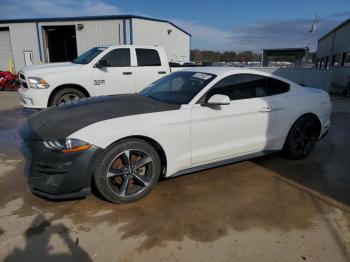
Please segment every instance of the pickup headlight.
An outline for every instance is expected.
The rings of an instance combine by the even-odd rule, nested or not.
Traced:
[[[66,139],[61,139],[55,140],[43,141],[44,146],[49,149],[65,153],[76,152],[83,151],[89,149],[92,145],[78,139],[74,139],[68,138]]]
[[[41,89],[45,89],[49,87],[50,86],[44,79],[36,77],[28,77],[29,85],[32,88]]]

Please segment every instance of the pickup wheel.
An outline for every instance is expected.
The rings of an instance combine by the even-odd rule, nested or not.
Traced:
[[[157,182],[161,172],[161,164],[159,156],[153,146],[143,140],[134,138],[136,139],[127,139],[119,142],[107,148],[103,154],[101,155],[96,167],[94,175],[94,180],[96,187],[102,196],[108,200],[115,203],[126,203],[135,201],[147,195]]]
[[[73,88],[65,88],[60,90],[54,95],[50,106],[56,106],[67,102],[76,101],[82,98],[86,97],[86,95],[84,93],[77,89]]]

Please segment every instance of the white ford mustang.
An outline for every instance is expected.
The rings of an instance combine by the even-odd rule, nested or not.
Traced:
[[[96,97],[73,102],[39,112],[30,117],[19,130],[24,142],[21,150],[28,160],[26,176],[29,184],[34,193],[51,198],[64,198],[81,197],[89,194],[92,181],[107,200],[117,203],[123,203],[137,200],[146,195],[156,183],[160,175],[168,177],[243,160],[282,150],[291,158],[297,159],[307,156],[313,149],[317,140],[321,139],[327,132],[330,124],[331,105],[329,95],[322,90],[305,87],[267,73],[245,69],[197,67],[174,73],[159,80],[138,94]]]

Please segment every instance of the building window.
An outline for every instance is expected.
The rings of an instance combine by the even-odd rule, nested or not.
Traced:
[[[343,55],[342,66],[349,67],[350,67],[350,52],[345,52],[347,53],[343,53]]]
[[[325,69],[329,69],[329,57],[327,57],[329,56],[325,57]]]
[[[332,66],[334,67],[338,67],[339,66],[340,54],[334,54],[332,60]]]

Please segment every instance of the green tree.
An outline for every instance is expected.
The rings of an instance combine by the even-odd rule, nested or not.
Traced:
[[[232,51],[226,51],[222,53],[217,51],[209,50],[205,50],[193,49],[195,50],[191,50],[191,61],[198,62],[233,62],[238,61],[243,62],[256,61],[260,61],[261,54],[254,53],[251,51],[244,51],[237,54],[236,52]]]
[[[236,53],[232,51],[226,51],[222,53],[220,57],[220,61],[225,62],[232,62],[236,60]]]
[[[190,56],[190,60],[196,62],[201,62],[202,60],[202,54],[200,50],[198,49],[193,49],[195,50],[191,50]]]

